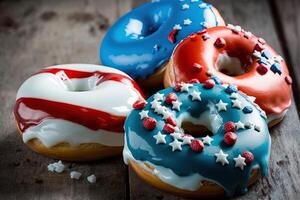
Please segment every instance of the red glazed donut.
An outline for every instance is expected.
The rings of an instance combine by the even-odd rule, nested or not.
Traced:
[[[211,78],[217,82],[221,82],[232,85],[232,89],[236,89],[234,86],[248,95],[255,97],[255,102],[267,113],[269,125],[271,126],[277,123],[282,119],[291,103],[291,85],[292,81],[289,75],[288,69],[284,60],[261,38],[255,36],[250,32],[245,31],[239,26],[228,25],[227,27],[214,27],[189,36],[178,45],[174,51],[170,61],[167,66],[167,70],[165,74],[164,83],[165,87],[173,86],[181,82],[186,82],[195,78],[201,82]]]

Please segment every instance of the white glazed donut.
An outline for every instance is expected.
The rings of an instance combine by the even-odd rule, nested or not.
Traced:
[[[24,143],[27,143],[30,148],[39,153],[56,158],[68,160],[91,160],[109,156],[121,153],[123,142],[123,125],[126,117],[135,102],[144,101],[143,95],[135,82],[127,75],[121,71],[103,66],[84,64],[68,64],[49,67],[42,70],[32,76],[23,83],[18,91],[16,101],[14,112],[18,127],[21,133]]]

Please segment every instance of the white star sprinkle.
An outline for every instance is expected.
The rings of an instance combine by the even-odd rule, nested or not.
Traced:
[[[224,166],[225,164],[229,164],[228,159],[227,161],[228,154],[226,154],[221,150],[220,149],[219,153],[215,153],[215,155],[217,158],[216,159],[216,163],[219,162]]]
[[[143,119],[150,116],[148,116],[149,111],[143,110],[140,112],[139,111],[140,118]]]
[[[242,107],[242,102],[237,99],[233,100],[232,99],[232,104],[233,102],[232,107],[239,109],[243,108]]]
[[[252,122],[245,122],[244,124],[245,128],[250,129],[252,128],[253,124]]]
[[[177,100],[176,101],[172,101],[172,109],[177,109],[175,110],[180,111],[180,106],[183,104]]]
[[[175,30],[181,30],[182,28],[180,24],[175,24],[173,28]]]
[[[230,24],[227,24],[227,27],[230,29],[234,29],[234,25]]]
[[[245,158],[243,157],[239,154],[240,155],[236,158],[234,158],[234,159],[236,163],[235,162],[235,167],[240,167],[241,170],[245,169],[244,168],[245,165],[246,167]]]
[[[189,9],[189,5],[187,4],[183,4],[182,7],[183,10],[185,10]]]
[[[164,107],[160,105],[159,105],[154,108],[154,112],[159,113],[157,114],[162,114],[164,110]]]
[[[236,93],[232,93],[230,96],[231,99],[237,99],[238,98],[238,94]]]
[[[228,104],[223,102],[224,101],[220,100],[219,103],[216,104],[217,108],[219,112],[222,111],[226,111],[227,110],[226,107]]]
[[[261,129],[259,125],[254,125],[254,129],[259,132],[261,131]]]
[[[156,144],[166,144],[166,140],[165,139],[166,135],[162,134],[160,131],[155,135],[152,137],[156,139]]]
[[[240,121],[239,121],[236,123],[235,124],[237,130],[241,129],[245,129],[245,127],[244,123],[243,123]]]
[[[183,145],[190,144],[191,144],[191,143],[194,138],[195,137],[189,136],[184,136],[183,139],[183,144],[182,142]]]
[[[203,40],[207,40],[211,38],[209,34],[208,33],[204,33],[202,36]]]
[[[200,0],[191,0],[192,4],[194,2],[198,2]]]
[[[154,99],[158,101],[162,101],[164,96],[163,94],[157,93],[154,95]]]
[[[260,58],[261,57],[261,53],[258,51],[254,50],[253,55],[255,58]]]
[[[248,100],[253,103],[255,102],[256,98],[257,97],[252,96],[248,96]]]
[[[278,56],[274,56],[274,58],[273,58],[275,62],[279,63],[283,61],[283,59],[279,54]]]
[[[170,134],[173,138],[178,140],[182,139],[182,134],[178,132],[175,132]]]
[[[167,119],[168,117],[172,117],[173,115],[170,111],[166,110],[161,114],[163,115],[163,119]]]
[[[261,110],[260,113],[263,118],[267,119],[267,115],[266,115],[265,111]]]
[[[192,101],[196,100],[201,101],[201,96],[200,98],[201,92],[198,92],[194,90],[190,95],[191,95],[192,99]]]
[[[184,19],[183,24],[187,26],[191,24],[193,22],[188,18],[186,19]]]
[[[208,5],[206,3],[202,3],[200,4],[199,5],[200,8],[204,8]]]
[[[151,104],[151,108],[154,109],[156,109],[159,105],[160,107],[160,102],[156,101],[158,100],[154,100],[149,104]]]
[[[208,23],[206,22],[202,22],[200,23],[202,27],[203,25],[204,28],[208,28]]]
[[[246,38],[250,38],[252,35],[252,33],[248,31],[247,30],[244,34],[244,35]]]
[[[176,139],[174,141],[169,144],[172,148],[172,151],[176,151],[177,150],[181,151],[182,149],[181,144],[182,146],[182,142],[181,142]]]
[[[181,88],[181,92],[188,92],[189,91],[189,87],[193,86],[192,85],[192,84],[191,84],[186,83],[182,84]]]
[[[203,143],[209,145],[211,145],[211,143],[213,140],[213,138],[212,138],[208,135],[202,139]]]
[[[208,69],[206,73],[208,76],[213,76],[214,75],[211,69]]]

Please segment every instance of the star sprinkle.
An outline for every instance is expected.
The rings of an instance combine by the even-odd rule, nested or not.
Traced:
[[[165,139],[166,135],[162,134],[160,131],[155,135],[152,137],[156,139],[156,144],[166,144],[166,140]]]
[[[158,101],[162,101],[164,96],[163,94],[157,93],[154,95],[154,99]]]
[[[183,139],[183,144],[182,142],[183,145],[190,144],[191,144],[193,139],[195,138],[191,136],[184,136]]]
[[[261,57],[261,53],[258,51],[254,50],[253,55],[254,57],[259,59]]]
[[[256,125],[254,125],[254,129],[258,132],[262,131],[261,130],[260,126]]]
[[[181,30],[182,28],[180,24],[175,24],[173,28],[173,30]]]
[[[176,151],[177,150],[181,151],[182,149],[181,144],[182,146],[182,142],[181,142],[176,139],[174,139],[174,141],[169,144],[172,148],[172,151]]]
[[[236,130],[242,129],[246,129],[245,128],[244,122],[243,124],[241,121],[238,121],[236,124],[235,122]]]
[[[211,138],[208,134],[206,137],[202,138],[203,143],[209,145],[211,145],[212,140],[213,142],[213,138]]]
[[[226,111],[227,110],[226,107],[228,104],[223,102],[221,99],[216,105],[219,112],[222,111]]]
[[[202,39],[205,41],[211,38],[209,34],[208,33],[204,33],[202,36]]]
[[[200,5],[199,3],[199,8],[204,8],[208,5],[205,3],[201,3]]]
[[[228,154],[226,154],[221,150],[220,149],[219,153],[215,153],[216,159],[216,163],[220,162],[224,167],[225,164],[229,164],[228,159],[227,161]]]
[[[191,84],[186,83],[182,84],[181,88],[181,92],[188,92],[189,91],[189,87],[193,86],[192,85],[192,84]]]
[[[161,114],[163,115],[163,119],[167,120],[166,119],[168,118],[173,116],[173,115],[170,111],[166,110]]]
[[[183,24],[186,26],[190,25],[192,22],[189,18],[185,19],[184,18]]]
[[[234,158],[235,162],[235,167],[239,167],[242,171],[244,168],[245,165],[246,167],[245,158],[243,157],[239,154],[237,158]]]
[[[175,110],[180,111],[180,106],[183,104],[177,100],[175,101],[173,101],[172,104],[172,109],[177,109]]]
[[[242,107],[242,102],[240,100],[236,99],[234,100],[232,100],[232,104],[233,102],[232,107],[239,109],[243,108]]]
[[[253,125],[253,123],[251,122],[245,122],[244,126],[246,127],[244,128],[251,129]]]
[[[237,99],[238,98],[238,94],[236,93],[232,93],[230,96],[231,99]]]
[[[170,134],[173,138],[178,140],[182,139],[182,134],[178,132],[175,132]]]
[[[248,31],[245,31],[244,36],[245,38],[249,39],[252,35],[252,33]]]
[[[200,1],[198,0],[191,0],[192,3]]]
[[[205,28],[208,28],[208,23],[206,22],[202,22],[199,24]]]
[[[187,4],[183,4],[182,7],[183,10],[185,10],[189,9],[189,5]]]
[[[201,96],[200,98],[201,92],[194,91],[190,94],[192,98],[192,101],[199,100],[197,101],[201,101]]]
[[[158,100],[154,100],[149,104],[151,104],[151,108],[154,109],[158,107],[159,105],[160,107],[160,102],[156,101]]]
[[[143,110],[140,112],[139,111],[140,118],[143,119],[150,116],[148,116],[149,111]]]

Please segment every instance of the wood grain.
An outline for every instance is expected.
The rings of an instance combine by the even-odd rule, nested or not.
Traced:
[[[262,179],[252,187],[246,195],[234,198],[237,199],[300,199],[300,175],[299,171],[300,167],[299,161],[300,157],[300,136],[299,132],[300,127],[298,115],[296,109],[294,101],[285,119],[277,126],[271,129],[272,144],[271,157],[269,165],[269,173],[268,177]],[[241,0],[237,1],[227,0],[210,0],[211,3],[218,9],[225,19],[226,22],[229,23],[241,25],[244,29],[251,31],[257,35],[262,37],[281,54],[283,53],[280,45],[278,36],[272,18],[269,2],[265,0]],[[147,199],[162,199],[167,200],[184,199],[158,190],[146,184],[129,168],[129,175],[131,198],[140,200]],[[138,5],[143,1],[135,1],[134,6]]]
[[[32,152],[25,146],[17,132],[12,112],[17,89],[24,80],[42,67],[60,63],[99,63],[98,46],[103,36],[108,27],[122,14],[131,8],[131,1],[99,1],[95,0],[83,1],[79,0],[73,1],[0,1],[0,75],[0,111],[1,115],[0,148],[0,199],[56,199],[124,199],[126,188],[126,169],[121,156],[92,163],[75,163],[65,162],[67,169],[63,174],[55,174],[47,171],[47,165],[55,161]],[[83,173],[81,180],[70,180],[69,173],[72,169]],[[86,177],[91,174],[95,174],[98,179],[97,183],[92,185],[87,182]]]

